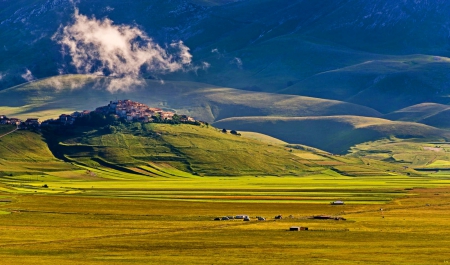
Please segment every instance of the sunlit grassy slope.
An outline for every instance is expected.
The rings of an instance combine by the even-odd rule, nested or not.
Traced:
[[[271,144],[287,145],[288,143],[273,137],[263,134],[255,132],[242,131],[238,132],[244,137],[257,140]]]
[[[416,105],[412,106],[387,114],[382,117],[392,120],[407,121],[412,121],[421,123],[441,128],[450,128],[450,105],[445,105],[433,103],[423,103]]]
[[[29,178],[29,176],[44,177],[51,179],[79,179],[136,180],[156,177],[161,178],[195,178],[205,176],[304,176],[313,174],[361,176],[392,176],[391,170],[394,169],[401,174],[419,174],[399,165],[379,161],[367,162],[358,158],[345,158],[331,155],[317,149],[293,145],[285,145],[269,137],[258,135],[258,139],[251,139],[244,136],[233,135],[212,127],[187,125],[148,124],[141,130],[130,128],[113,133],[86,127],[81,127],[59,135],[46,134],[46,139],[34,132],[24,131],[15,132],[1,139],[0,144],[0,171],[3,176],[12,177]]]
[[[296,118],[276,117],[246,117],[225,119],[214,123],[216,127],[241,130],[257,131],[291,143],[296,143],[305,144],[331,152],[338,153],[345,153],[351,146],[355,144],[387,137],[394,136],[405,138],[418,138],[447,139],[450,135],[447,131],[416,123],[406,122],[395,122],[383,119],[351,116],[334,116],[330,117],[300,117]]]
[[[407,139],[390,138],[356,145],[352,147],[349,156],[358,157],[383,161],[387,161],[401,165],[425,171],[436,176],[446,174],[450,169],[450,145],[446,142],[441,141],[437,142],[432,142],[421,139]]]
[[[25,174],[34,175],[45,174],[46,171],[54,171],[73,170],[74,167],[55,158],[49,149],[47,144],[41,135],[28,131],[17,131],[1,138],[0,139],[0,176],[9,175],[20,175]],[[10,131],[16,127],[0,125],[0,135],[4,132]]]
[[[132,168],[139,173],[152,175],[153,169],[147,164],[151,162],[165,163],[184,171],[200,175],[257,175],[261,174],[272,175],[296,175],[323,169],[314,165],[307,166],[295,153],[309,153],[304,151],[293,151],[283,146],[273,146],[264,142],[222,132],[216,128],[185,125],[173,125],[153,124],[144,126],[143,132],[124,131],[112,134],[103,133],[99,131],[81,131],[72,137],[61,137],[61,142],[55,149],[59,153],[72,160],[91,166],[109,166],[116,165],[122,167]]]
[[[189,82],[162,82],[154,80],[143,80],[142,86],[130,88],[124,83],[123,90],[115,93],[107,92],[106,88],[112,79],[92,76],[78,75],[67,75],[54,77],[14,87],[0,92],[0,113],[12,116],[25,117],[33,116],[45,118],[58,116],[63,113],[86,109],[91,110],[103,105],[107,105],[110,100],[127,98],[153,106],[169,109],[175,109],[184,114],[188,114],[202,120],[210,122],[228,117],[266,115],[289,116],[349,115],[359,115],[375,117],[380,116],[380,113],[372,109],[354,104],[308,97],[251,92],[228,88],[223,88],[201,83]]]

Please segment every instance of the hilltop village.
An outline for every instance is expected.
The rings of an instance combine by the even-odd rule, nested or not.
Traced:
[[[195,124],[200,122],[187,115],[179,115],[170,111],[165,111],[159,108],[152,108],[144,104],[126,99],[124,100],[111,101],[108,105],[99,107],[92,111],[85,110],[80,112],[77,111],[71,114],[61,114],[58,119],[53,119],[42,121],[38,118],[29,118],[24,121],[17,118],[9,118],[4,115],[0,115],[0,124],[7,125],[15,125],[20,129],[28,129],[51,125],[73,125],[84,118],[91,116],[108,116],[126,122],[133,122],[148,123],[152,122],[159,123],[186,123]]]

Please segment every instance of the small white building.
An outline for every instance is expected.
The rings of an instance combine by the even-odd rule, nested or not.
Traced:
[[[235,219],[246,219],[247,218],[248,220],[249,216],[247,215],[237,215],[236,214]]]

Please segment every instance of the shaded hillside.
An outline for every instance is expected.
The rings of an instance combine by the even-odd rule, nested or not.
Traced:
[[[449,108],[450,106],[441,104],[431,103],[423,103],[411,106],[393,112],[382,116],[382,117],[390,120],[407,121],[411,121],[416,122],[422,120],[426,118],[434,115]]]
[[[412,106],[387,114],[382,117],[393,120],[406,121],[412,121],[421,123],[440,128],[450,128],[450,106],[446,105],[431,103],[424,103]]]
[[[257,131],[290,143],[294,143],[303,144],[331,152],[343,154],[347,152],[350,147],[356,144],[375,140],[393,136],[400,138],[417,138],[446,139],[450,138],[450,132],[417,123],[405,122],[395,122],[378,118],[371,118],[351,116],[333,116],[331,117],[250,117],[230,118],[218,121],[213,125],[220,128],[250,131]]]
[[[385,113],[423,102],[431,102],[448,103],[449,84],[450,80],[446,73],[450,70],[449,58],[430,56],[417,55],[381,60],[369,61],[359,64],[324,72],[303,80],[290,87],[279,92],[290,94],[298,94],[316,97],[332,98],[371,107]]]
[[[382,114],[372,109],[354,104],[337,101],[297,96],[245,91],[228,88],[222,88],[200,83],[184,82],[163,82],[152,80],[145,80],[143,86],[131,89],[127,92],[119,92],[112,94],[104,89],[112,79],[94,76],[72,75],[50,78],[14,87],[0,92],[0,111],[3,115],[25,117],[33,116],[40,117],[55,117],[61,114],[85,109],[92,110],[99,106],[108,104],[110,100],[127,98],[152,106],[178,110],[181,114],[188,114],[198,119],[210,122],[220,119],[231,117],[268,115],[269,116],[307,116],[340,115],[359,115],[376,117]]]

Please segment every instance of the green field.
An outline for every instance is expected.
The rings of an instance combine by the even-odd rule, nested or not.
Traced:
[[[3,264],[17,264],[17,258],[24,264],[70,263],[75,264],[104,264],[119,263],[134,264],[151,263],[166,264],[181,263],[220,264],[257,263],[276,264],[282,258],[286,264],[321,264],[331,260],[335,264],[354,264],[362,261],[366,264],[406,264],[414,257],[414,264],[438,264],[447,261],[449,238],[446,214],[450,208],[450,189],[434,187],[450,186],[450,175],[435,177],[405,177],[359,178],[323,174],[306,177],[201,177],[181,174],[162,165],[156,166],[168,176],[146,177],[102,169],[90,169],[97,174],[82,178],[85,170],[71,172],[72,176],[59,174],[39,180],[25,177],[2,178],[0,184],[0,219],[2,231],[0,257]],[[213,221],[215,217],[246,214],[253,219],[248,223],[241,220]],[[343,216],[347,221],[307,219],[315,215]],[[286,231],[292,226],[306,226],[310,231],[292,232]],[[340,199],[347,203],[343,206],[333,206],[328,203]],[[267,217],[267,221],[256,221],[255,216]],[[273,220],[278,213],[284,216],[284,220]],[[418,254],[418,248],[426,253]],[[42,187],[45,182],[49,188]]]

